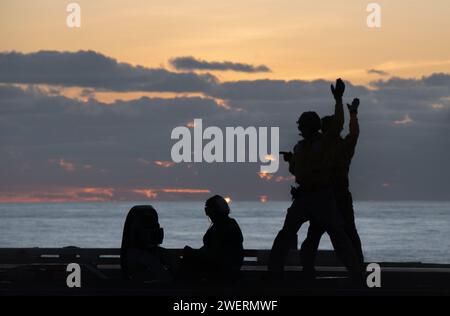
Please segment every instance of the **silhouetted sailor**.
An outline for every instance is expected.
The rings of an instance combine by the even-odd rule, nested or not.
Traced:
[[[347,268],[354,281],[361,281],[362,275],[362,269],[352,244],[344,230],[344,222],[340,213],[337,209],[334,192],[332,176],[329,165],[329,161],[332,156],[332,144],[341,131],[344,121],[342,98],[345,88],[343,81],[339,78],[336,82],[336,89],[332,84],[331,88],[336,101],[334,118],[328,131],[322,134],[320,132],[321,122],[319,116],[314,112],[304,112],[298,121],[298,127],[304,139],[298,142],[293,153],[284,154],[284,159],[289,161],[289,171],[295,175],[296,183],[300,186],[293,191],[293,202],[287,213],[283,227],[274,241],[269,260],[269,271],[273,277],[280,277],[284,267],[284,262],[293,239],[303,223],[312,219],[321,224],[329,235],[336,253]]]
[[[357,254],[361,264],[363,264],[364,260],[361,241],[356,227],[354,213],[352,196],[349,190],[349,181],[348,177],[350,165],[352,160],[359,135],[359,127],[357,114],[359,105],[359,99],[354,99],[351,105],[347,104],[350,114],[349,131],[348,135],[343,139],[339,134],[332,147],[332,154],[330,161],[332,170],[335,196],[338,209],[341,212],[344,222],[345,231],[350,239]],[[321,237],[325,233],[325,229],[317,222],[311,220],[307,236],[301,247],[301,255],[303,270],[305,274],[314,277],[315,273],[314,264]],[[334,116],[327,116],[322,119],[322,130],[325,134],[333,122]]]
[[[122,272],[125,278],[134,280],[159,281],[170,281],[172,277],[170,270],[172,261],[165,249],[159,246],[163,243],[164,233],[163,228],[160,227],[156,210],[151,205],[133,206],[127,216],[124,227],[121,251],[121,262]]]
[[[184,250],[183,259],[178,274],[179,281],[199,281],[203,279],[215,282],[228,282],[235,281],[239,276],[240,269],[243,261],[243,238],[242,233],[238,224],[234,219],[229,217],[230,209],[224,198],[216,194],[205,202],[205,213],[210,219],[212,223],[203,238],[203,246],[199,249],[193,249],[187,245]]]

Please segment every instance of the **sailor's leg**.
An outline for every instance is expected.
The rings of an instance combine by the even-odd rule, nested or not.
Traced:
[[[276,236],[270,254],[268,268],[270,272],[279,273],[283,271],[286,257],[289,252],[290,246],[295,238],[297,238],[297,233],[303,223],[308,220],[305,211],[303,207],[301,198],[296,198],[291,206],[287,211],[287,213],[283,227]]]
[[[315,274],[315,270],[314,265],[317,253],[321,238],[325,231],[322,226],[318,223],[310,220],[310,224],[307,236],[303,243],[302,243],[300,252],[301,262],[303,267],[303,271],[308,274],[313,275]]]
[[[357,255],[353,245],[343,228],[337,228],[335,227],[327,229],[327,233],[329,234],[330,238],[337,256],[348,270],[350,275],[352,279],[358,282],[362,280],[363,274],[363,269],[359,259]]]
[[[354,281],[359,282],[362,280],[362,267],[351,242],[344,229],[344,223],[342,215],[338,210],[334,193],[332,190],[328,190],[320,192],[320,199],[316,197],[316,208],[315,213],[317,214],[317,218],[323,226],[329,235],[337,256],[349,271],[350,275]]]
[[[347,190],[346,192],[339,193],[336,198],[338,207],[344,218],[345,231],[350,239],[356,252],[361,264],[364,264],[364,258],[361,240],[356,227],[352,197],[351,193]]]
[[[196,249],[189,248],[185,248],[183,252],[183,258],[177,271],[176,280],[180,282],[197,282],[201,280],[205,276],[208,274],[208,269],[210,268],[207,264],[207,259],[203,251]]]

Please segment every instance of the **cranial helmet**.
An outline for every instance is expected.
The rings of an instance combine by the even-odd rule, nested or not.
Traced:
[[[321,120],[319,116],[316,112],[310,111],[301,114],[301,115],[297,122],[299,130],[303,131],[307,130],[313,132],[317,132],[320,130],[321,126]]]

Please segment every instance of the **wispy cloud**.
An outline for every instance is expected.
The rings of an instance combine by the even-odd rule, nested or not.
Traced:
[[[135,189],[131,191],[133,192],[142,195],[143,195],[147,198],[151,200],[156,198],[158,195],[157,191],[153,189]]]
[[[175,69],[180,70],[199,70],[222,71],[231,71],[251,73],[267,72],[271,72],[271,69],[265,65],[259,65],[257,66],[249,64],[233,62],[229,61],[208,61],[195,58],[191,56],[184,57],[179,57],[171,59],[170,63]]]
[[[389,75],[391,74],[387,72],[382,70],[376,69],[370,69],[366,71],[368,72],[367,73],[371,75],[390,76]]]
[[[167,168],[168,168],[172,167],[176,165],[174,162],[168,161],[163,161],[157,160],[153,162],[155,163],[154,164],[160,167]]]
[[[169,193],[186,193],[191,194],[206,193],[210,193],[212,192],[208,189],[200,189],[182,188],[164,188],[166,189],[161,189],[162,192]]]
[[[89,170],[93,170],[93,166],[90,164],[80,164],[66,160],[66,159],[61,158],[59,159],[49,159],[48,162],[59,167],[65,171],[71,173],[76,171],[83,170],[87,171]]]
[[[66,171],[69,172],[74,172],[76,168],[75,169],[75,164],[72,163],[64,160],[65,159],[59,159],[57,162],[58,165]]]
[[[266,172],[258,172],[258,176],[262,179],[268,181],[269,181],[274,177],[273,174],[270,174]]]
[[[412,123],[415,121],[408,115],[410,114],[406,114],[402,119],[396,120],[395,119],[394,124],[399,125],[407,125]]]

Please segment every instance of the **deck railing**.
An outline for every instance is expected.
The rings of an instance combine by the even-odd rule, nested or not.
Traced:
[[[70,263],[89,264],[95,266],[107,266],[120,265],[120,249],[116,248],[88,248],[67,247],[63,248],[0,248],[0,265],[44,264],[60,263],[58,264]],[[244,256],[244,266],[267,266],[270,250],[252,250],[245,250]],[[322,251],[318,252],[317,261],[322,265],[339,265],[333,251]],[[286,266],[299,265],[300,261],[298,251],[291,250],[286,261]],[[182,249],[168,249],[168,251],[174,258],[182,258]]]

